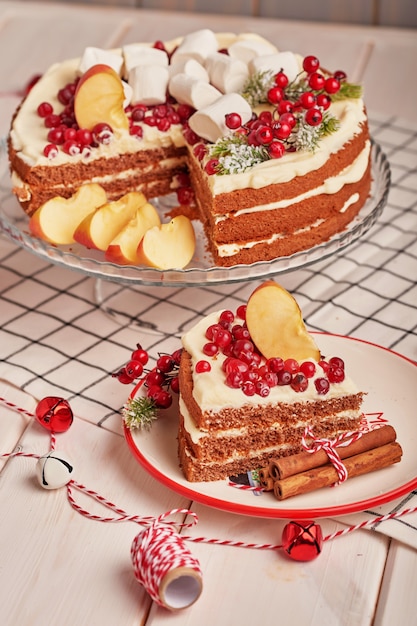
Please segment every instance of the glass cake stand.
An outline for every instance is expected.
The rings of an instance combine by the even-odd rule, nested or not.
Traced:
[[[195,254],[186,269],[160,270],[143,266],[124,266],[105,261],[103,252],[86,248],[78,243],[58,247],[32,236],[28,227],[29,220],[12,194],[7,155],[6,143],[3,139],[0,144],[0,226],[4,234],[23,248],[51,263],[81,272],[97,279],[95,293],[97,303],[109,314],[114,314],[111,302],[113,289],[111,283],[116,283],[135,290],[145,286],[164,287],[202,287],[215,284],[228,284],[268,278],[304,267],[321,260],[338,252],[357,241],[370,229],[380,215],[386,203],[390,185],[390,171],[387,159],[378,144],[372,143],[372,185],[370,197],[358,215],[343,232],[339,233],[326,242],[290,256],[277,258],[271,261],[259,262],[249,265],[237,265],[226,268],[215,266],[206,249],[206,241],[201,225],[197,220],[194,224],[197,242]],[[162,220],[166,221],[167,206],[165,200],[161,203],[157,198],[154,203],[159,209]],[[122,313],[123,323],[127,320]]]

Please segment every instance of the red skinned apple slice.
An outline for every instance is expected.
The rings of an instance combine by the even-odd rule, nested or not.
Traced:
[[[246,323],[254,344],[265,358],[278,357],[285,359],[292,358],[298,361],[309,359],[320,360],[320,353],[313,338],[306,329],[299,306],[291,294],[274,281],[270,280],[257,287],[249,298],[246,309]]]
[[[108,261],[123,265],[135,265],[139,263],[137,251],[140,242],[148,229],[160,226],[161,222],[158,214],[155,208],[150,203],[146,203],[138,209],[136,214],[122,230],[115,237],[106,250],[105,256]]]
[[[151,267],[162,269],[180,269],[186,266],[192,259],[195,249],[196,242],[194,230],[191,221],[186,216],[178,215],[168,223],[163,224],[159,227],[153,227],[147,231],[139,245],[138,252],[139,262]]]
[[[91,67],[83,74],[78,83],[74,98],[74,111],[76,120],[80,128],[91,130],[98,124],[103,123],[109,124],[114,132],[121,129],[127,130],[129,126],[128,119],[125,113],[123,105],[125,96],[122,82],[118,74],[109,66],[102,64],[98,64]]]
[[[143,205],[146,201],[145,196],[139,192],[129,192],[116,201],[108,203],[98,208],[94,213],[89,215],[79,224],[74,233],[74,240],[88,248],[99,249],[105,251],[116,236],[134,217],[139,207]]]
[[[74,195],[67,199],[58,196],[51,199],[38,208],[29,220],[29,229],[33,235],[54,244],[61,245],[74,243],[74,239],[73,234],[79,223],[92,213],[99,207],[107,202],[107,197],[103,188],[96,183],[86,184],[81,186]]]

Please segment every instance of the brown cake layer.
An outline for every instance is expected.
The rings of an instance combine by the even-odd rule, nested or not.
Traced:
[[[20,203],[27,214],[32,215],[36,209],[49,199],[59,195],[66,198],[72,196],[81,185],[90,182],[98,182],[105,190],[110,201],[117,199],[129,191],[140,191],[148,198],[163,196],[172,192],[172,178],[186,168],[186,148],[172,146],[149,150],[139,150],[134,153],[120,155],[116,157],[94,159],[90,161],[81,161],[62,165],[30,167],[18,154],[9,141],[9,157],[11,171],[17,174],[24,182],[24,187],[13,189]]]
[[[180,464],[188,481],[218,480],[234,474],[260,468],[271,459],[296,453],[302,451],[302,439],[306,426],[312,427],[316,437],[334,438],[341,433],[358,429],[360,422],[359,412],[363,397],[362,393],[353,394],[327,400],[299,402],[293,404],[257,405],[243,405],[238,408],[225,408],[217,412],[207,412],[203,413],[193,397],[193,384],[190,355],[183,349],[180,370],[180,384],[181,398],[195,426],[201,429],[203,436],[194,442],[184,426],[184,416],[180,414],[178,441]],[[232,435],[226,430],[240,428],[242,433]],[[348,413],[356,415],[352,418],[347,417]]]

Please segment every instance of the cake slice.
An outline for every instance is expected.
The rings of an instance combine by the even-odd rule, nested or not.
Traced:
[[[342,433],[359,429],[362,417],[361,406],[364,394],[347,375],[342,358],[338,355],[322,355],[313,338],[306,330],[299,307],[293,297],[275,281],[267,281],[254,291],[247,304],[236,311],[218,311],[209,315],[183,336],[183,350],[180,367],[180,411],[178,440],[180,465],[187,480],[193,482],[218,480],[266,466],[271,459],[291,455],[303,450],[303,437],[310,441],[312,432],[314,437],[333,439]]]

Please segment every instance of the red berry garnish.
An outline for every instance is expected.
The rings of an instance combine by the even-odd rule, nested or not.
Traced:
[[[194,198],[194,193],[192,188],[190,187],[184,187],[186,186],[178,188],[176,192],[178,201],[182,206],[191,204]]]
[[[310,361],[304,361],[300,366],[300,372],[305,375],[308,379],[309,378],[313,377],[316,371],[316,367],[314,363]]]
[[[125,384],[131,384],[133,381],[132,377],[128,374],[125,368],[122,368],[111,376],[117,378],[120,383]]]
[[[229,310],[224,310],[220,315],[219,320],[222,321],[226,322],[229,324],[233,323],[235,317],[233,312]]]
[[[112,141],[113,137],[113,131],[110,125],[106,123],[99,123],[94,126],[92,130],[93,139],[98,143],[104,144],[108,144]]]
[[[212,175],[216,174],[218,168],[219,162],[219,160],[215,158],[211,158],[205,165],[204,169],[208,175]]]
[[[218,353],[219,351],[219,347],[213,342],[208,342],[203,346],[202,351],[206,356],[212,357]]]
[[[171,355],[161,355],[157,360],[156,365],[158,370],[162,373],[167,373],[171,371],[174,367],[175,364],[173,359]]]
[[[284,140],[288,138],[292,131],[292,129],[291,125],[285,122],[281,122],[281,120],[276,124],[275,124],[273,128],[273,132],[274,136],[278,139]]]
[[[331,357],[328,362],[331,367],[338,367],[342,369],[346,368],[345,367],[344,360],[339,357]]]
[[[161,386],[165,381],[165,376],[160,372],[155,369],[147,373],[144,380],[144,384],[149,388],[153,386]]]
[[[330,367],[327,374],[328,376],[329,382],[334,383],[338,383],[342,382],[345,378],[345,373],[343,368],[335,366],[330,366]]]
[[[129,134],[132,136],[134,136],[140,139],[141,138],[143,137],[143,129],[141,126],[137,125],[131,125],[129,129]]]
[[[274,105],[276,105],[281,102],[284,96],[284,92],[282,88],[278,86],[275,86],[268,90],[267,94],[267,98],[270,103]]]
[[[93,141],[93,136],[91,131],[87,129],[78,129],[75,134],[75,138],[78,143],[83,146],[91,145]]]
[[[48,141],[55,144],[60,145],[64,143],[64,130],[60,127],[56,127],[58,128],[51,128],[48,132],[47,137]]]
[[[315,72],[310,75],[308,82],[309,87],[314,90],[318,91],[324,88],[325,79],[323,75],[318,72]]]
[[[290,385],[293,390],[297,392],[302,392],[306,390],[308,386],[308,380],[306,376],[300,372],[293,376]]]
[[[152,398],[158,408],[162,408],[165,409],[170,407],[172,403],[172,398],[171,394],[167,391],[163,389],[159,389],[156,387],[152,387],[148,392],[148,397]]]
[[[125,369],[127,373],[132,379],[133,380],[141,376],[143,372],[143,366],[140,362],[135,360],[131,360],[126,364]]]
[[[49,144],[48,144],[44,147],[43,152],[44,156],[45,156],[50,159],[54,159],[58,155],[59,149],[58,151],[58,146],[55,144],[51,143]]]
[[[284,72],[280,71],[275,76],[274,80],[276,85],[281,88],[284,89],[288,86],[289,80],[287,76]]]
[[[81,150],[79,145],[75,140],[69,139],[71,140],[64,141],[62,148],[64,152],[72,156],[79,154]]]
[[[251,396],[255,395],[256,391],[256,388],[255,383],[249,380],[245,380],[242,384],[241,388],[242,388],[243,393],[247,396]]]
[[[180,117],[181,121],[185,121],[189,119],[194,112],[194,110],[190,105],[184,104],[180,104],[178,107],[177,112]]]
[[[263,145],[271,143],[272,140],[274,136],[274,134],[272,130],[269,126],[265,125],[263,126],[262,126],[256,130],[255,135],[257,141],[259,145]]]
[[[327,110],[330,106],[331,102],[331,98],[327,94],[321,93],[323,94],[318,94],[316,104],[317,102],[317,106],[321,107],[325,110]]]
[[[271,357],[266,361],[266,365],[269,371],[276,373],[284,369],[285,365],[284,366],[284,361],[282,358],[276,357]]]
[[[52,105],[48,102],[43,102],[37,107],[37,112],[40,117],[45,118],[53,113],[53,109]]]
[[[196,373],[203,373],[208,372],[211,370],[211,366],[209,362],[205,360],[201,360],[196,363],[195,368]]]
[[[246,305],[241,305],[237,307],[236,314],[240,319],[245,320],[246,318]]]
[[[305,122],[311,126],[317,126],[321,124],[323,117],[323,116],[320,110],[316,108],[311,108],[306,111],[305,116]]]
[[[298,361],[294,359],[290,358],[289,358],[284,361],[284,369],[288,371],[292,374],[299,372],[300,368]]]
[[[145,350],[141,348],[140,344],[137,344],[137,348],[133,351],[131,355],[132,359],[140,362],[143,366],[147,363],[149,358],[148,354]]]
[[[267,397],[270,393],[270,388],[266,382],[262,380],[260,380],[255,383],[255,386],[256,392],[259,396],[263,397]]]
[[[338,92],[340,89],[340,83],[337,79],[333,77],[330,77],[325,80],[324,88],[325,90],[328,94],[333,94]]]
[[[241,116],[237,113],[230,113],[225,115],[225,123],[228,128],[232,130],[234,130],[238,128],[242,125],[242,121]]]
[[[242,373],[239,371],[231,371],[226,375],[226,379],[225,381],[226,385],[232,388],[239,388],[242,384],[244,382]]]
[[[309,109],[313,107],[316,103],[316,99],[315,95],[311,92],[306,91],[301,94],[299,99],[300,103],[304,109]]]
[[[170,387],[173,393],[179,393],[179,380],[178,376],[176,376],[172,378],[170,382]]]
[[[44,118],[44,124],[46,128],[54,128],[58,127],[61,123],[61,119],[60,116],[55,114],[51,113]]]
[[[343,82],[347,77],[346,73],[342,70],[336,70],[333,75],[339,82]]]
[[[317,378],[314,382],[316,389],[317,393],[321,395],[324,395],[328,393],[330,386],[329,382],[326,378],[320,377],[321,378]]]
[[[288,385],[291,383],[292,378],[292,374],[288,371],[284,369],[279,371],[278,371],[277,375],[278,379],[278,383],[277,383],[279,386]]]
[[[320,65],[318,58],[312,55],[307,55],[303,60],[303,68],[308,74],[312,74],[313,72],[317,71]]]
[[[269,144],[268,148],[268,152],[271,158],[280,158],[284,155],[285,151],[285,147],[281,141],[273,141]]]

